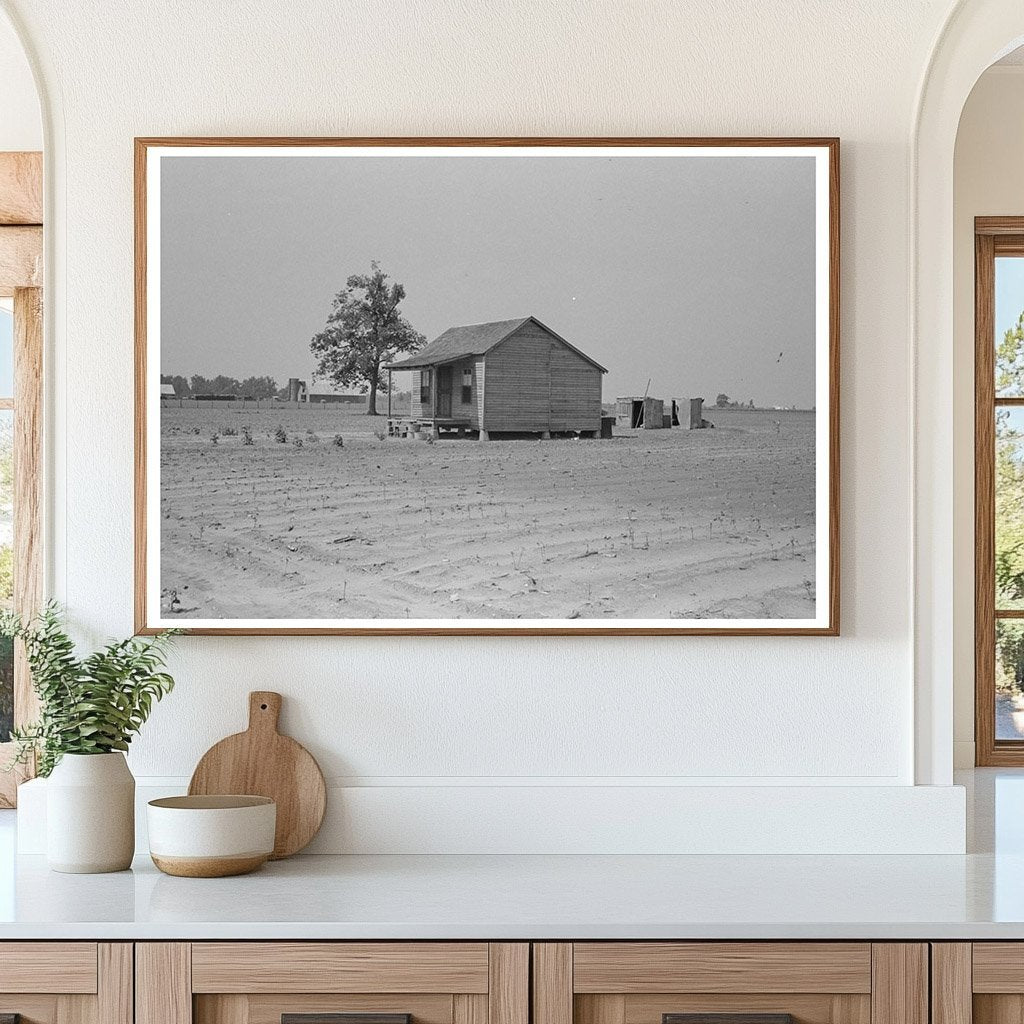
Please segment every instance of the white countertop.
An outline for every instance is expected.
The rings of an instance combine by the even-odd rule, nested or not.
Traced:
[[[20,859],[12,891],[0,892],[0,938],[213,939],[555,939],[622,938],[689,939],[1024,938],[1024,856],[883,856],[879,857],[459,856],[302,857],[268,865],[256,874],[232,879],[196,880],[168,877],[140,859],[133,871],[101,876],[57,875],[38,856]]]
[[[971,854],[963,856],[310,856],[269,864],[253,875],[229,879],[191,880],[161,875],[147,858],[137,858],[132,871],[106,875],[61,875],[49,871],[42,856],[14,857],[12,812],[0,812],[0,938],[183,939],[908,939],[1024,938],[1024,772],[974,772],[961,780],[969,788]]]

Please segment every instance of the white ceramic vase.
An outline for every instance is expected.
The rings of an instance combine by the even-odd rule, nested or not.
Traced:
[[[65,754],[49,777],[47,783],[47,861],[51,870],[70,873],[100,873],[124,870],[130,867],[134,852],[135,832],[134,814],[135,781],[121,752],[87,755]]]

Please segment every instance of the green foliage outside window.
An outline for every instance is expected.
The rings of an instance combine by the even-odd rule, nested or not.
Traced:
[[[997,609],[1024,608],[1024,430],[1024,409],[1013,415],[1007,408],[997,408],[995,428],[995,605]],[[1024,396],[1024,311],[1007,331],[995,349],[995,383],[997,396]],[[997,668],[997,689],[1024,692],[1024,629],[1020,623],[1003,619],[996,622]]]

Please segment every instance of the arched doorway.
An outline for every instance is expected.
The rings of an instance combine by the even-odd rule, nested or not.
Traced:
[[[961,633],[954,616],[955,588],[972,584],[954,575],[955,512],[954,491],[954,429],[952,419],[954,368],[954,324],[953,293],[954,240],[953,217],[954,152],[961,112],[978,78],[1000,56],[1024,42],[1024,9],[1018,0],[964,0],[953,10],[939,37],[924,76],[911,139],[911,189],[910,234],[912,267],[911,304],[913,331],[915,419],[914,498],[914,585],[916,733],[916,781],[921,784],[949,784],[952,780],[953,757],[954,633]]]
[[[15,608],[22,616],[32,614],[42,601],[42,324],[43,198],[42,171],[43,123],[35,78],[15,26],[0,13],[0,197],[0,605]],[[22,652],[7,638],[0,640],[0,755],[7,764],[11,759],[10,730],[35,716],[29,676]],[[16,774],[0,774],[0,807],[14,804]]]

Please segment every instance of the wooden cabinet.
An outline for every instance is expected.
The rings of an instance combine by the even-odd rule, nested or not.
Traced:
[[[718,942],[256,942],[22,942],[0,943],[0,1016],[19,1014],[22,1024],[1022,1024],[1024,1020],[1024,943]]]
[[[529,1024],[529,944],[523,943],[449,942],[344,943],[274,942],[140,943],[136,948],[136,1024],[285,1024],[336,1024],[403,1024],[407,1014],[411,1024]]]
[[[24,1024],[132,1024],[132,943],[59,942],[0,942],[0,1018],[9,1017]]]
[[[533,1024],[788,1024],[787,1014],[794,1024],[928,1024],[929,950],[924,943],[640,942],[540,943],[533,946]],[[709,1021],[706,1015],[731,1015]]]
[[[974,943],[937,943],[932,945],[933,1009],[934,1024],[1019,1024],[1024,1018],[1024,942],[978,942]]]

